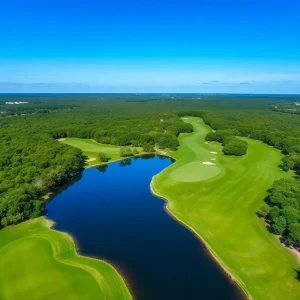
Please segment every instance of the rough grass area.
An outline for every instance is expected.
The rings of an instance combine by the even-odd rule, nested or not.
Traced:
[[[76,252],[74,242],[67,234],[51,230],[43,217],[25,222],[19,225],[8,227],[0,231],[0,299],[88,299],[132,299],[124,281],[114,268],[105,262],[80,256]]]
[[[262,204],[273,181],[285,177],[292,177],[293,173],[286,173],[278,167],[281,161],[282,155],[279,151],[259,141],[245,139],[248,143],[249,147],[247,155],[240,157],[232,157],[224,156],[220,150],[220,146],[214,143],[204,144],[204,136],[209,127],[205,126],[199,119],[190,117],[183,121],[193,124],[195,132],[191,134],[180,136],[181,146],[177,152],[172,154],[177,162],[154,177],[151,185],[154,192],[159,195],[168,199],[167,208],[172,215],[192,229],[206,243],[210,250],[223,266],[232,274],[247,293],[254,299],[265,300],[269,299],[284,300],[300,299],[300,284],[296,278],[296,270],[300,267],[296,257],[276,239],[274,235],[268,232],[263,221],[256,216],[256,212]],[[183,168],[196,161],[197,156],[201,160],[209,161],[209,152],[218,152],[215,162],[220,169],[219,175],[203,174],[202,181],[194,182],[180,182],[175,175],[184,170],[183,179],[192,171]],[[205,166],[204,173],[210,170],[211,166]]]
[[[101,163],[98,158],[99,151],[100,152],[104,152],[106,153],[108,158],[109,158],[109,162],[112,162],[121,159],[120,153],[120,149],[125,147],[120,146],[116,146],[98,143],[93,140],[88,139],[72,138],[66,138],[60,141],[61,142],[67,144],[80,149],[82,150],[84,155],[88,157],[86,162],[88,166],[96,165]],[[142,152],[142,148],[136,147],[135,149],[137,149],[140,153]],[[129,148],[134,149],[134,147]]]

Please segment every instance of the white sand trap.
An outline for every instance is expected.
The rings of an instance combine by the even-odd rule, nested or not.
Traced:
[[[211,158],[212,161],[215,161],[217,159],[215,158]]]
[[[65,141],[65,138],[59,138],[58,141]]]
[[[217,165],[211,162],[201,162],[203,163],[201,164],[214,166]]]
[[[90,158],[85,161],[89,162],[94,161],[97,159],[95,158]]]
[[[218,152],[209,152],[212,154],[218,154]]]

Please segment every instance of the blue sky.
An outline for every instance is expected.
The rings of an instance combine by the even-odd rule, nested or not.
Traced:
[[[300,93],[300,1],[236,0],[191,0],[177,1],[161,0],[117,1],[113,0],[101,1],[84,0],[80,1],[55,0],[47,1],[2,0],[0,6],[0,92],[155,92],[264,93]]]

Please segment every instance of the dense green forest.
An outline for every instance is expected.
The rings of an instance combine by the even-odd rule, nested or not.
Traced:
[[[273,233],[282,235],[287,238],[288,242],[292,244],[297,247],[300,247],[300,179],[292,179],[288,180],[286,179],[274,182],[272,187],[266,200],[267,205],[261,207],[258,213],[261,217],[265,217],[269,225],[270,223],[270,228]]]
[[[150,152],[154,146],[176,150],[179,144],[177,137],[180,133],[193,132],[192,126],[183,122],[180,117],[187,115],[195,115],[203,118],[206,124],[210,125],[216,132],[208,136],[206,140],[215,140],[223,143],[223,153],[230,155],[244,155],[247,150],[247,143],[238,139],[237,135],[258,139],[281,150],[285,155],[282,168],[300,171],[300,116],[272,111],[270,107],[278,102],[291,102],[291,98],[263,96],[197,95],[108,95],[103,94],[91,95],[35,95],[0,95],[0,141],[1,145],[0,160],[0,214],[1,226],[17,223],[25,219],[38,216],[43,213],[44,205],[43,195],[79,173],[84,168],[84,160],[81,151],[70,146],[59,143],[54,139],[68,137],[90,138],[102,143],[126,146],[142,147]],[[26,104],[6,105],[8,101],[30,102]],[[300,101],[296,97],[292,101]],[[287,190],[290,183],[282,183],[287,185]]]

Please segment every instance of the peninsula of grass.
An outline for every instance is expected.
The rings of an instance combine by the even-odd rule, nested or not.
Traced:
[[[126,148],[123,146],[117,146],[97,143],[96,141],[90,139],[72,138],[66,138],[64,139],[59,139],[61,142],[80,149],[82,150],[84,156],[88,157],[86,161],[87,166],[92,166],[102,164],[102,162],[100,162],[98,157],[100,152],[106,153],[110,163],[125,158],[120,156],[120,152],[121,148]],[[132,150],[137,149],[139,153],[142,153],[142,148],[138,147],[128,147]]]
[[[250,298],[264,300],[268,299],[285,300],[300,299],[300,284],[296,277],[296,271],[300,268],[296,256],[283,246],[273,234],[269,233],[263,221],[257,217],[256,213],[274,180],[292,177],[292,173],[282,171],[278,166],[282,158],[282,154],[277,150],[259,141],[249,139],[245,139],[248,143],[248,153],[242,157],[223,156],[221,145],[216,143],[205,143],[204,136],[211,130],[200,118],[190,117],[183,120],[194,125],[194,133],[182,135],[179,140],[181,145],[178,151],[171,154],[177,161],[152,179],[151,187],[153,192],[157,195],[167,199],[167,209],[176,219],[184,224],[201,238],[215,258],[222,266],[238,283]],[[203,165],[202,161],[211,161],[212,157],[217,166]]]
[[[132,298],[123,279],[113,267],[104,261],[83,257],[77,254],[74,243],[70,236],[66,233],[58,232],[49,228],[50,222],[42,217],[21,224],[5,228],[0,231],[0,299],[100,299],[113,299],[117,300],[122,299],[126,300]]]

